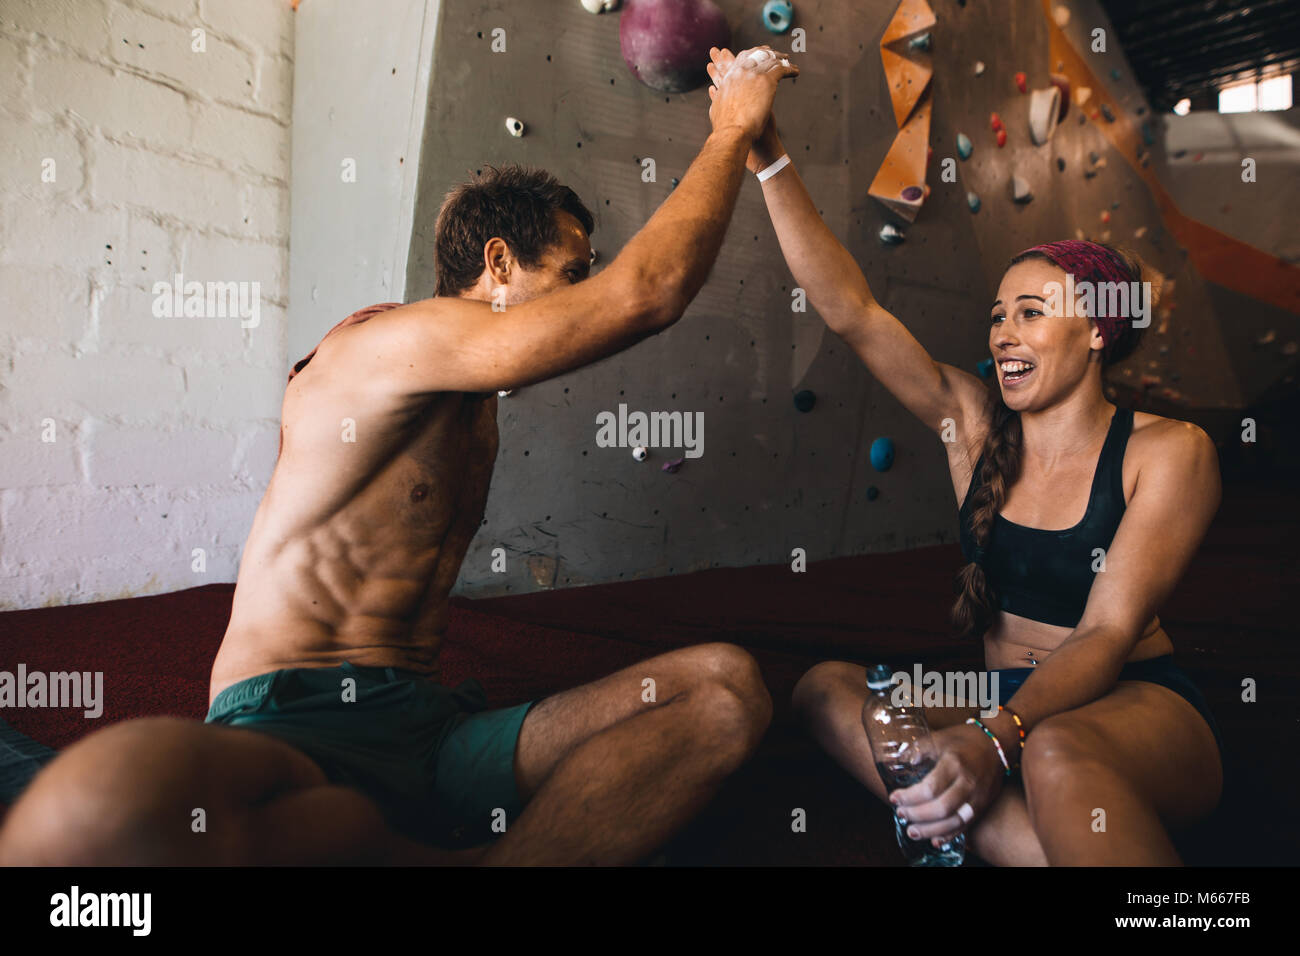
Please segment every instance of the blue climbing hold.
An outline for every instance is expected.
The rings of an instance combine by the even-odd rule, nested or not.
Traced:
[[[993,375],[994,369],[994,361],[991,357],[981,360],[977,365],[977,372],[983,378],[988,379]]]
[[[794,9],[790,0],[767,0],[762,9],[762,21],[767,30],[774,34],[782,34],[789,30],[792,24]]]
[[[1113,80],[1119,80],[1121,77],[1121,71],[1117,68],[1111,68],[1110,75]]]
[[[802,390],[794,395],[794,404],[798,411],[805,413],[810,412],[815,405],[816,401],[815,393],[810,390]]]
[[[1141,125],[1141,131],[1144,142],[1146,146],[1153,146],[1155,143],[1155,134],[1150,122],[1144,121]]]
[[[928,31],[913,37],[909,42],[909,49],[914,51],[925,52],[930,52],[932,45],[931,35]]]
[[[963,133],[959,133],[956,140],[957,151],[959,156],[962,160],[968,159],[972,153],[973,149],[971,140]]]
[[[979,196],[973,192],[967,192],[967,200],[971,213],[978,213],[982,205]]]
[[[879,496],[879,489],[873,485],[867,488],[866,495],[868,501],[875,501]]]
[[[876,438],[870,449],[870,458],[872,466],[879,471],[887,471],[892,465],[894,458],[894,445],[891,439],[886,437]]]

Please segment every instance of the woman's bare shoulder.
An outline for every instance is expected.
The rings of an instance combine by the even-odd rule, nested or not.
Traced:
[[[1181,463],[1192,465],[1217,461],[1217,450],[1212,439],[1202,428],[1194,423],[1143,412],[1135,412],[1130,447],[1143,460],[1158,460],[1165,463]]]

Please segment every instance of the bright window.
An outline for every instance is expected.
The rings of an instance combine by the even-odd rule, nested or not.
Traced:
[[[1255,111],[1257,107],[1258,84],[1252,82],[1222,89],[1219,93],[1219,113],[1234,113]]]
[[[1259,85],[1259,110],[1284,110],[1292,107],[1292,77],[1290,73],[1261,81]]]
[[[1292,105],[1292,74],[1284,74],[1256,82],[1252,81],[1223,88],[1219,92],[1219,112],[1228,113],[1290,109]]]

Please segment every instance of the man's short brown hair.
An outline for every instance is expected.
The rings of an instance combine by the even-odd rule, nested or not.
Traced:
[[[488,166],[472,179],[453,188],[444,199],[435,226],[436,295],[456,295],[476,283],[484,270],[483,252],[485,244],[494,237],[503,238],[524,268],[536,268],[546,249],[558,242],[559,232],[554,213],[561,210],[574,216],[589,235],[594,231],[594,217],[572,189],[559,183],[550,173],[538,168],[507,164],[499,168]]]

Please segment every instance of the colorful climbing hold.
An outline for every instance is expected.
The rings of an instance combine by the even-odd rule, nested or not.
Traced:
[[[878,236],[882,244],[891,245],[896,245],[902,243],[905,238],[904,233],[891,223],[885,223],[879,231]]]
[[[1053,10],[1053,18],[1058,27],[1063,28],[1069,23],[1071,12],[1069,8],[1064,5],[1056,5]]]
[[[974,74],[977,76],[982,75],[985,71],[985,64],[981,61],[976,61],[974,65]]]
[[[810,412],[816,404],[816,398],[815,393],[810,390],[802,390],[794,395],[794,402],[796,409],[802,413]]]
[[[997,130],[996,139],[998,147],[1004,147],[1007,140],[1007,132],[1004,127]]]
[[[1029,183],[1022,177],[1016,175],[1012,178],[1013,200],[1019,203],[1026,203],[1032,200],[1033,196]]]
[[[970,139],[963,133],[959,133],[956,140],[957,150],[959,157],[963,160],[968,159],[972,153],[973,147]]]
[[[518,138],[523,136],[525,131],[525,126],[523,122],[513,117],[507,117],[505,120],[505,125],[508,132],[513,136]]]
[[[894,458],[894,445],[891,439],[886,437],[879,437],[873,442],[870,448],[870,460],[873,467],[878,471],[887,471],[892,465]]]
[[[1115,122],[1115,115],[1108,104],[1102,104],[1100,108],[1102,114],[1108,123],[1112,123]]]
[[[981,202],[979,196],[975,193],[971,191],[967,191],[967,200],[971,213],[978,213],[981,207]]]
[[[1121,77],[1120,69],[1116,68],[1111,68],[1110,75],[1112,80],[1119,80]]]
[[[1004,128],[1002,120],[997,112],[991,113],[990,122],[991,130],[995,132]]]
[[[1118,209],[1120,205],[1119,200],[1114,200],[1111,205],[1111,209]]]
[[[1109,210],[1103,210],[1100,217],[1102,223],[1109,223],[1111,218]]]
[[[661,467],[661,471],[669,473],[676,473],[680,468],[684,462],[685,458],[678,458],[665,462]]]
[[[1149,122],[1145,121],[1141,125],[1141,131],[1144,142],[1146,146],[1153,146],[1155,142],[1155,136],[1153,128]]]
[[[646,460],[648,456],[648,449],[644,446],[636,446],[632,453],[635,460],[639,462],[642,462]]]
[[[910,202],[914,202],[919,200],[923,197],[924,193],[922,188],[914,185],[903,188],[901,195],[904,200]]]
[[[1016,86],[1019,92],[1023,94],[1027,92],[1027,75],[1023,72],[1017,72],[1014,77]]]
[[[875,501],[879,496],[879,489],[873,485],[867,488],[866,493],[866,497],[868,501]]]
[[[908,45],[910,50],[922,52],[930,52],[932,45],[931,35],[928,31],[914,37],[910,40]]]
[[[789,30],[792,24],[794,9],[790,0],[767,0],[762,9],[761,19],[767,30],[774,34],[782,34]]]
[[[991,378],[994,372],[995,366],[994,359],[990,357],[982,360],[976,366],[978,374],[983,378],[987,379]]]

